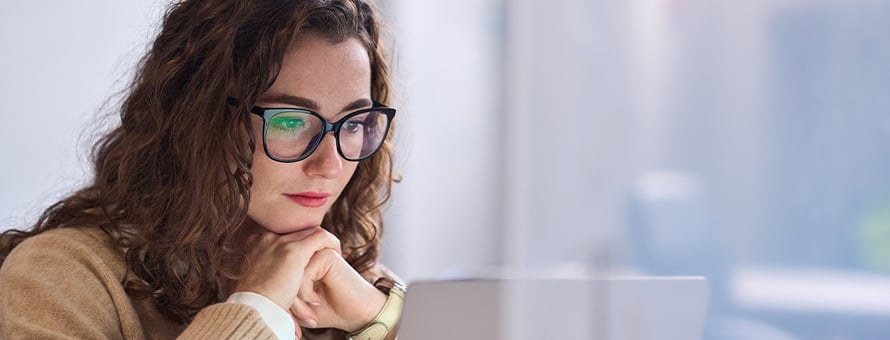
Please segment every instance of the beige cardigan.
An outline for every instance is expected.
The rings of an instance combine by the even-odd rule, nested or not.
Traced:
[[[112,245],[110,237],[98,229],[92,228],[82,229],[65,228],[48,231],[28,239],[13,250],[0,268],[0,339],[62,339],[209,339],[277,339],[252,307],[231,303],[221,303],[208,306],[201,310],[190,324],[182,325],[165,318],[152,301],[132,299],[126,292],[122,284],[127,271],[123,253]],[[345,339],[344,332],[332,329],[314,331],[304,329],[304,339]]]

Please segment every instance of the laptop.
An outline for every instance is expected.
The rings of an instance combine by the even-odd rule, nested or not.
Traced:
[[[399,340],[422,339],[426,340],[559,339],[630,340],[700,340],[706,312],[709,292],[707,280],[702,277],[629,277],[625,278],[557,279],[474,279],[413,282],[409,285],[399,331]]]

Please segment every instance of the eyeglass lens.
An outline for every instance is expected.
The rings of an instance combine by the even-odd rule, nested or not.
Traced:
[[[287,160],[300,159],[309,155],[323,137],[324,123],[321,118],[306,112],[294,111],[285,111],[276,114],[269,119],[266,128],[266,147],[271,156],[280,159]],[[349,160],[360,160],[373,154],[382,144],[389,122],[388,116],[381,112],[369,111],[355,115],[351,115],[343,121],[337,133],[338,150],[343,157]]]

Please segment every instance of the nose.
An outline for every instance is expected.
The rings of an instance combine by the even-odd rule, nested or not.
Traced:
[[[330,179],[338,177],[342,171],[343,167],[343,160],[337,151],[336,141],[333,135],[329,133],[325,135],[316,150],[307,158],[303,160],[304,166],[303,170],[309,177],[320,177]]]

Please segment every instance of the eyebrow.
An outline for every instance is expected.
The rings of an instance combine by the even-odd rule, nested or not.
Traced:
[[[314,111],[319,111],[320,109],[318,104],[314,101],[310,99],[292,95],[283,94],[279,95],[275,95],[265,98],[265,101],[269,102],[286,104],[304,108]],[[368,98],[361,98],[350,103],[341,109],[340,113],[357,110],[363,108],[373,106],[373,102]]]

